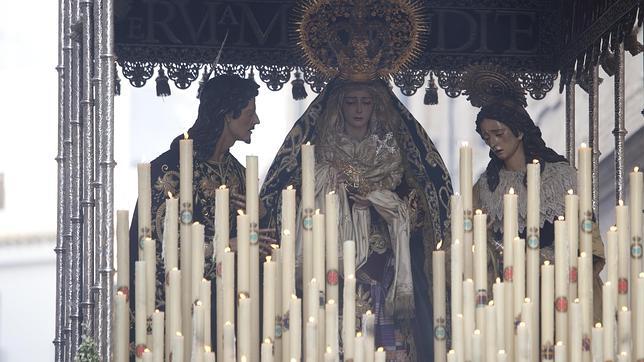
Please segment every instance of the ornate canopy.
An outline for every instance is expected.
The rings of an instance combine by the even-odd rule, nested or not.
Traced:
[[[430,71],[437,76],[439,85],[449,96],[456,97],[462,93],[461,81],[463,67],[475,63],[488,63],[500,65],[514,76],[533,98],[540,99],[551,89],[559,72],[568,81],[576,69],[579,74],[585,74],[592,63],[610,63],[611,45],[629,36],[636,21],[641,23],[642,14],[637,18],[638,11],[642,6],[638,0],[479,0],[424,0],[419,2],[428,22],[429,30],[422,53],[413,66],[394,75],[394,81],[404,94],[412,95],[421,87]],[[225,1],[197,0],[115,0],[115,50],[124,76],[136,87],[142,86],[155,74],[155,68],[163,67],[176,86],[184,90],[199,77],[200,69],[214,60],[224,38],[228,36],[220,62],[215,72],[246,73],[252,67],[271,90],[279,90],[290,80],[292,71],[299,70],[313,91],[320,92],[326,81],[324,76],[308,67],[297,47],[295,28],[299,17],[297,0],[247,0]]]

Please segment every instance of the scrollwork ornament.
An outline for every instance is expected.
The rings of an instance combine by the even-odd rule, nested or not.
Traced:
[[[301,70],[303,74],[303,78],[306,83],[310,86],[311,90],[318,94],[322,92],[329,80],[320,72],[310,67],[302,67]]]
[[[462,87],[462,81],[463,73],[455,70],[448,70],[446,71],[438,71],[437,75],[439,87],[445,90],[446,95],[453,98],[460,96],[463,90]]]
[[[418,89],[424,85],[424,81],[429,72],[425,70],[417,70],[407,69],[397,73],[393,75],[394,84],[400,88],[402,94],[406,96],[411,96],[415,94]]]
[[[288,66],[281,66],[273,65],[263,66],[257,66],[260,79],[265,83],[270,90],[277,91],[281,89],[285,83],[287,83],[290,79],[290,75],[292,68]]]
[[[246,74],[251,66],[236,64],[223,64],[219,63],[216,67],[214,71],[215,75],[228,74],[232,74],[237,75],[241,77],[246,77]]]
[[[129,80],[130,84],[135,87],[143,87],[147,81],[153,76],[156,63],[136,61],[126,62],[121,63],[122,69],[122,73],[125,78]]]
[[[515,76],[524,90],[528,92],[533,99],[540,100],[544,98],[549,91],[553,88],[557,75],[556,73],[516,73]]]
[[[179,89],[187,89],[191,84],[194,81],[198,78],[201,65],[194,63],[167,63],[169,64],[164,64],[167,68],[168,72],[168,76],[174,83]]]

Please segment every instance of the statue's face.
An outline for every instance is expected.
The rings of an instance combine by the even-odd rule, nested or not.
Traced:
[[[496,156],[503,161],[506,161],[516,154],[519,147],[522,147],[522,139],[523,135],[521,132],[517,137],[508,126],[501,122],[493,119],[486,118],[480,124],[482,138]]]
[[[372,115],[374,107],[372,95],[366,90],[356,89],[357,90],[352,90],[346,93],[343,100],[342,107],[342,113],[347,126],[356,129],[365,129],[369,126],[369,121]]]
[[[240,140],[246,143],[250,143],[251,139],[251,135],[255,125],[260,124],[256,111],[255,98],[252,98],[237,118],[230,118],[228,124],[231,133],[235,141]]]

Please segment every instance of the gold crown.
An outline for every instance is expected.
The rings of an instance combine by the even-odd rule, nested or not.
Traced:
[[[347,80],[360,81],[372,80],[378,77],[386,77],[408,66],[420,53],[422,38],[426,30],[420,7],[416,1],[393,0],[314,0],[302,7],[302,19],[298,25],[299,43],[308,65],[316,69],[328,78],[339,77]]]
[[[521,87],[508,70],[500,66],[487,63],[469,65],[464,69],[462,79],[461,78],[463,93],[474,107],[482,107],[490,104],[497,103],[511,102],[525,108],[527,104],[525,93]]]

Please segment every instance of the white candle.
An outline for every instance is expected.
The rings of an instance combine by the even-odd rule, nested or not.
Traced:
[[[356,332],[355,319],[356,311],[355,304],[356,296],[355,298],[356,280],[354,275],[349,275],[344,279],[343,298],[343,341],[344,359],[347,360],[353,359],[355,354],[354,341],[354,337]]]
[[[625,352],[629,355],[631,355],[631,312],[627,307],[622,307],[618,313],[618,352],[623,353]]]
[[[331,347],[334,356],[338,356],[339,352],[338,319],[338,306],[334,300],[329,300],[326,304],[325,308],[326,320],[326,326],[325,330],[326,334],[326,345]]]
[[[558,341],[554,349],[554,361],[557,362],[566,362],[567,360],[567,351],[566,346],[562,341]]]
[[[181,208],[182,212],[181,217],[182,224],[190,224],[192,220],[193,184],[193,140],[188,138],[188,134],[184,134],[184,138],[179,141],[180,150],[179,151],[180,163],[179,167],[180,177],[180,192]],[[189,214],[185,212],[189,210]]]
[[[343,274],[346,275],[351,275],[351,274],[355,275],[356,268],[355,261],[355,241],[351,240],[348,240],[343,243]]]
[[[553,360],[554,356],[554,278],[555,268],[549,261],[545,261],[541,268],[541,296],[542,300],[540,305],[541,309],[541,340],[542,360]]]
[[[204,336],[203,338],[205,346],[210,346],[212,343],[211,308],[212,303],[211,298],[211,281],[207,280],[205,278],[201,280],[200,289],[200,294],[199,298],[203,306],[204,316]]]
[[[294,295],[292,295],[290,299],[289,315],[290,347],[290,358],[293,359],[300,360],[301,356],[301,300]]]
[[[176,332],[176,333],[172,338],[171,356],[170,360],[173,362],[183,362],[184,358],[184,337],[180,332]]]
[[[140,163],[137,165],[138,181],[138,206],[137,210],[138,220],[138,232],[137,234],[139,242],[146,238],[151,238],[151,171],[149,163]],[[143,251],[140,244],[139,246],[139,252]]]
[[[476,328],[480,330],[484,330],[484,322],[485,316],[484,309],[487,303],[488,292],[487,289],[487,281],[488,277],[487,270],[487,215],[482,213],[481,210],[476,210],[474,217],[474,271],[475,295],[476,317]]]
[[[263,266],[264,270],[263,279],[263,336],[265,340],[267,339],[271,341],[275,340],[275,299],[276,263],[273,261],[271,256],[267,256]]]
[[[357,332],[355,336],[354,343],[354,347],[355,351],[354,356],[354,362],[365,362],[364,338],[361,332]]]
[[[333,362],[335,361],[335,357],[333,353],[332,348],[329,346],[327,346],[323,356],[325,362]]]
[[[466,279],[463,283],[463,320],[464,330],[463,334],[466,338],[463,352],[465,361],[472,361],[472,344],[468,343],[475,329],[475,312],[474,290],[473,281],[470,279]]]
[[[204,347],[204,362],[216,362],[216,359],[215,352],[213,352],[211,346],[207,345],[205,346]]]
[[[249,294],[251,301],[251,344],[253,347],[249,355],[250,360],[256,361],[260,358],[258,346],[260,345],[260,308],[260,275],[259,270],[260,266],[259,247],[259,206],[259,192],[258,185],[259,181],[258,172],[258,157],[248,155],[246,159],[246,212],[249,216],[249,238],[250,242],[249,255],[249,276],[250,274]]]
[[[313,261],[314,256],[313,235],[313,221],[312,217],[315,209],[314,199],[315,189],[315,167],[314,146],[309,143],[302,145],[301,149],[302,165],[302,199],[301,203],[302,207],[302,235],[301,233],[303,261],[302,266],[303,283],[306,287],[314,276],[313,271],[314,264]],[[309,298],[308,292],[303,294],[305,311],[308,310]]]
[[[570,280],[569,291],[569,298],[573,299],[578,297],[577,289],[578,287],[576,277],[578,275],[577,270],[578,267],[577,260],[579,245],[579,197],[570,189],[565,197],[565,216],[567,236],[569,243]]]
[[[635,306],[636,313],[635,326],[634,338],[633,342],[633,346],[635,346],[634,355],[636,360],[640,360],[644,359],[644,290],[644,273],[641,273],[638,275],[635,293],[637,293],[637,298],[638,302]]]
[[[531,164],[526,164],[527,172],[527,207],[526,230],[526,295],[532,302],[533,307],[532,310],[534,314],[530,317],[532,321],[538,321],[538,314],[540,301],[539,292],[540,236],[540,187],[541,183],[540,170],[540,165],[538,160],[534,160]],[[538,358],[539,343],[539,339],[532,336],[539,336],[539,327],[538,323],[531,323],[528,325],[530,337],[529,341],[531,354],[530,360],[536,362]]]
[[[450,275],[451,281],[450,285],[451,289],[451,299],[450,297],[451,308],[452,326],[454,323],[454,318],[459,314],[463,314],[463,296],[462,298],[463,266],[462,261],[463,259],[462,244],[459,240],[455,240],[451,246],[451,264],[450,262],[451,271]],[[456,352],[459,353],[458,349]]]
[[[463,200],[461,195],[457,192],[450,196],[450,203],[451,235],[451,242],[458,240],[462,241],[464,237],[464,221]]]
[[[222,310],[223,321],[232,323],[235,319],[234,309],[235,303],[235,294],[234,280],[235,276],[234,272],[235,268],[235,256],[233,252],[231,252],[229,248],[226,248],[224,252],[222,277],[223,281],[223,312]]]
[[[146,298],[146,318],[151,318],[152,314],[155,309],[156,289],[156,241],[146,237],[143,241],[143,259],[145,262],[145,276]],[[137,294],[139,290],[137,287]]]
[[[164,312],[160,312],[159,310],[155,310],[155,311],[152,315],[152,360],[156,362],[160,362],[164,361]]]
[[[317,334],[318,334],[317,327],[317,323],[314,317],[309,317],[306,326],[306,361],[317,361],[318,353],[318,346],[317,339],[318,341]]]
[[[230,321],[226,321],[224,325],[223,334],[223,353],[224,353],[223,357],[223,361],[228,362],[233,362],[236,360],[235,353],[235,334],[234,325]]]
[[[205,229],[203,225],[197,222],[192,224],[191,236],[192,238],[192,253],[191,257],[192,261],[191,278],[191,282],[192,300],[193,302],[199,299],[201,288],[201,284],[204,274],[204,265],[205,261],[204,252],[204,233]]]
[[[317,280],[317,292],[315,296],[309,295],[313,298],[309,300],[312,306],[311,308],[315,307],[315,314],[310,316],[314,317],[318,323],[317,333],[318,341],[318,347],[317,349],[320,354],[319,358],[323,357],[321,351],[323,351],[325,344],[323,333],[324,333],[325,319],[324,304],[326,301],[325,295],[326,282],[325,284],[326,271],[325,258],[326,254],[325,231],[326,227],[325,222],[325,215],[320,213],[317,208],[313,217],[313,272],[312,277]]]
[[[129,267],[129,235],[128,231],[129,219],[129,215],[127,210],[117,210],[117,231],[116,235],[117,243],[117,275],[116,290],[119,290],[127,294],[129,290],[129,278],[130,274]]]
[[[515,320],[521,320],[521,310],[525,297],[525,240],[517,237],[514,240],[512,248],[514,254],[513,261],[514,276],[513,277],[513,291],[514,301],[513,308]]]
[[[169,302],[166,306],[166,342],[169,352],[172,348],[174,335],[178,332],[180,332],[182,327],[181,300],[181,284],[182,280],[181,275],[181,271],[176,268],[169,271],[168,278],[168,300]]]
[[[319,302],[319,291],[318,282],[316,278],[312,278],[307,284],[308,286],[304,289],[308,296],[307,300],[310,301],[309,305],[305,306],[305,310],[304,317],[307,322],[309,318],[317,319],[318,311],[320,307]],[[308,337],[305,333],[305,339],[308,344]]]
[[[555,337],[557,341],[561,341],[564,345],[568,345],[568,320],[567,316],[568,306],[568,284],[569,278],[568,253],[568,249],[565,232],[565,222],[562,217],[555,221],[554,227],[555,229]]]
[[[203,339],[204,331],[204,313],[203,306],[201,301],[196,301],[193,306],[193,322],[192,324],[193,328],[192,341],[191,358],[191,362],[202,362],[204,357],[204,343]]]
[[[193,140],[188,138],[188,134],[184,134],[184,139],[180,140],[179,145],[179,176],[180,182],[179,186],[180,192],[180,218],[181,224],[180,233],[181,237],[180,254],[180,265],[183,271],[182,275],[182,325],[183,335],[191,336],[192,330],[192,320],[191,316],[192,296],[191,268],[192,262],[192,251],[191,226],[193,219]],[[186,343],[183,348],[184,354],[184,359],[190,359],[191,343]]]
[[[456,357],[457,361],[462,362],[465,360],[464,355],[465,344],[466,344],[464,332],[464,322],[462,314],[458,314],[454,317],[452,327],[453,333],[452,348],[456,353]]]
[[[628,302],[630,267],[630,244],[629,207],[623,203],[620,199],[616,208],[616,217],[618,237],[618,308],[630,306]]]
[[[503,211],[503,251],[503,271],[505,286],[505,307],[506,314],[504,318],[505,322],[505,345],[506,351],[509,356],[514,356],[514,332],[515,328],[514,323],[515,318],[514,303],[514,292],[513,281],[514,277],[513,262],[514,253],[513,252],[513,240],[518,234],[518,196],[514,193],[514,189],[510,188],[507,194],[504,195],[503,202]]]
[[[143,352],[142,354],[142,358],[143,362],[152,362],[154,357],[152,352],[150,349],[146,348]]]
[[[497,355],[496,311],[494,301],[490,301],[485,309],[486,313],[485,320],[486,318],[485,329],[485,351],[486,355],[485,360],[488,362],[495,362]]]
[[[601,323],[597,323],[592,329],[592,345],[591,349],[592,353],[592,362],[604,362],[603,345],[603,338],[604,340],[603,332],[603,328]]]
[[[386,362],[386,352],[385,352],[383,347],[378,347],[378,348],[375,352],[375,362]]]
[[[579,299],[575,299],[570,306],[570,335],[569,339],[570,353],[570,358],[572,362],[581,362],[582,358],[582,342],[581,323],[578,322],[581,320],[581,307],[579,301]]]
[[[642,225],[642,212],[637,212],[644,209],[644,205],[642,201],[642,195],[644,188],[644,181],[643,173],[639,171],[639,167],[635,167],[629,175],[629,204],[632,211],[630,214],[630,238],[631,242],[630,247],[630,303],[634,322],[640,319],[639,315],[638,304],[644,303],[639,297],[636,284],[638,283],[638,276],[642,269],[642,227],[637,227],[637,225]],[[634,323],[632,334],[634,339],[632,356],[636,359],[638,358],[636,341],[637,335],[637,327]],[[642,348],[644,353],[644,346]]]
[[[178,199],[169,194],[169,198],[165,202],[166,210],[164,220],[163,240],[164,246],[163,254],[166,271],[179,267],[178,262],[178,203]]]
[[[591,255],[592,251],[592,231],[593,225],[592,194],[592,176],[591,172],[592,168],[592,150],[582,143],[578,151],[578,174],[577,181],[579,198],[580,242],[580,251]]]
[[[527,362],[530,360],[529,355],[529,332],[527,324],[523,322],[520,322],[517,327],[517,362]]]
[[[240,210],[237,216],[237,246],[238,250],[237,261],[237,291],[240,293],[245,293],[248,295],[250,291],[250,232],[250,221],[249,216]]]
[[[464,219],[463,217],[464,232],[462,240],[464,244],[464,272],[465,278],[472,278],[473,266],[470,252],[473,238],[472,231],[473,223],[472,218],[473,214],[472,185],[472,149],[467,142],[463,142],[459,150],[459,177],[460,193],[462,196]]]
[[[115,323],[113,332],[114,338],[114,362],[127,362],[129,359],[129,345],[128,341],[129,337],[129,310],[127,296],[128,295],[118,290],[114,298],[114,305]]]
[[[271,261],[275,263],[274,278],[274,296],[273,301],[274,305],[273,310],[273,323],[272,321],[274,338],[272,341],[274,361],[282,361],[282,347],[283,342],[282,337],[282,282],[281,278],[282,272],[282,251],[278,245],[272,243],[272,256]]]
[[[239,294],[237,331],[238,335],[237,346],[237,353],[239,357],[244,356],[251,356],[251,330],[252,326],[251,319],[251,301],[244,292]]]
[[[270,339],[266,338],[262,344],[261,347],[261,362],[273,362],[274,358],[273,353],[273,344]]]
[[[504,283],[499,279],[501,278],[497,278],[493,286],[493,292],[495,308],[496,319],[495,323],[496,335],[496,350],[505,350],[505,312],[505,302]]]
[[[579,268],[578,295],[580,300],[581,312],[582,341],[586,339],[590,339],[593,319],[592,300],[592,284],[594,276],[592,269],[592,256],[588,256],[584,251],[578,258],[578,263]],[[587,343],[583,343],[582,348],[583,354],[582,359],[588,360],[589,347]],[[579,321],[574,321],[571,316],[570,323],[579,323]]]
[[[135,261],[135,286],[136,290],[135,299],[135,346],[136,356],[139,361],[142,357],[142,353],[147,345],[147,313],[146,309],[147,299],[146,272],[146,261]]]
[[[630,361],[629,356],[630,355],[626,352],[620,352],[622,353],[618,354],[617,359],[618,362],[628,362]]]
[[[483,362],[483,353],[482,336],[480,330],[476,329],[478,330],[475,330],[472,336],[472,361],[475,362]]]
[[[442,245],[442,240],[437,246],[437,250],[432,252],[432,269],[433,301],[432,305],[433,309],[434,333],[433,339],[434,347],[434,361],[445,361],[447,350],[446,337],[447,339],[446,324],[446,297],[445,292],[446,288],[445,283],[445,252],[440,249]]]
[[[214,256],[214,260],[216,264],[216,298],[215,302],[216,306],[216,318],[217,322],[216,331],[216,345],[217,351],[216,355],[222,357],[223,355],[223,328],[224,324],[223,311],[223,301],[224,289],[222,276],[223,264],[223,260],[225,248],[229,246],[229,230],[230,226],[229,219],[229,190],[225,185],[221,185],[215,192],[215,211],[214,248],[215,252]]]
[[[293,236],[289,230],[284,230],[282,234],[282,240],[281,244],[282,250],[282,298],[281,321],[285,322],[289,316],[289,312],[291,296],[295,293],[295,282],[294,277],[295,271],[294,267],[295,263],[294,257]],[[290,330],[286,326],[281,330],[282,334],[282,347],[284,360],[285,359],[290,357]]]
[[[325,197],[325,215],[326,255],[326,298],[328,299],[339,300],[338,277],[338,204],[338,195],[333,192],[329,192]]]
[[[457,356],[455,351],[454,350],[450,350],[447,354],[446,356],[447,360],[447,362],[457,362]]]
[[[525,298],[521,310],[521,319],[524,324],[525,322],[526,329],[527,339],[526,341],[528,345],[524,353],[529,361],[534,360],[536,361],[538,357],[538,348],[532,348],[532,340],[537,341],[537,347],[538,345],[538,328],[533,328],[534,325],[538,325],[538,317],[536,311],[536,306],[530,298]]]
[[[618,237],[618,232],[617,227],[611,226],[607,234],[606,248],[607,250],[606,258],[607,280],[609,282],[616,287],[618,284],[618,262],[619,258],[618,253],[618,248],[619,244]]]
[[[603,345],[604,355],[604,360],[609,361],[613,359],[615,354],[614,344],[615,326],[615,298],[616,296],[615,289],[610,281],[603,284],[602,297],[602,317],[604,329],[604,341]]]
[[[369,309],[362,317],[362,330],[365,355],[365,361],[369,362],[374,360],[375,342],[375,316]]]

